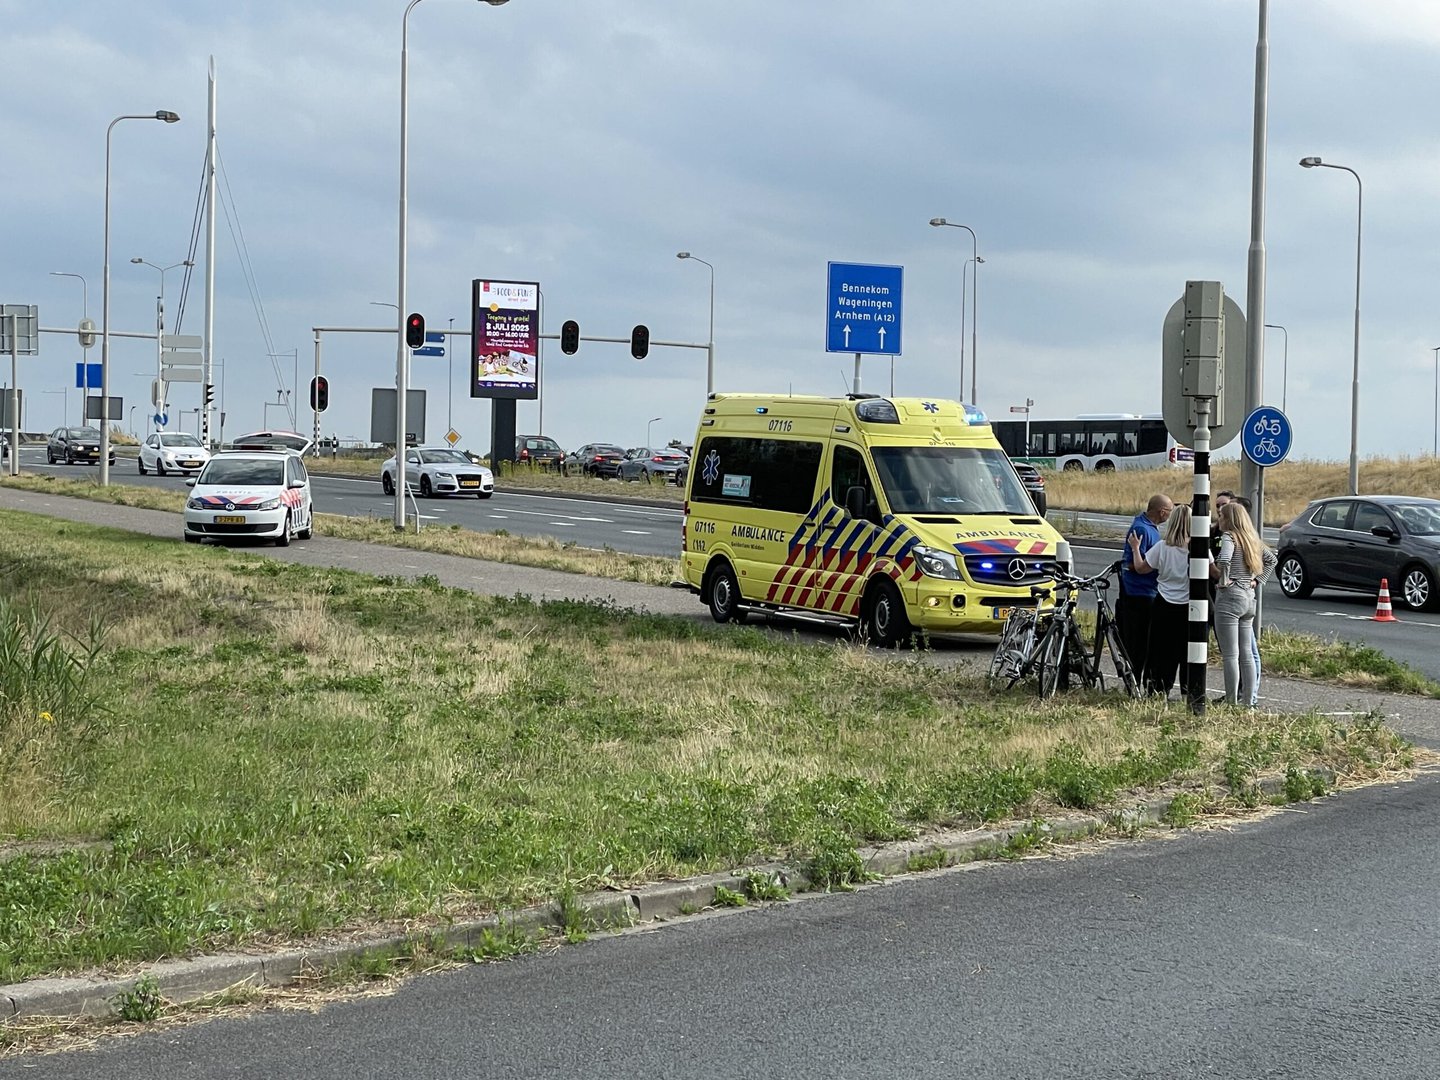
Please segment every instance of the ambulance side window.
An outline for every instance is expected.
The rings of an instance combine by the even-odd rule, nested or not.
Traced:
[[[856,449],[838,444],[833,450],[831,498],[840,506],[853,510],[848,502],[850,489],[855,488],[864,489],[863,516],[872,521],[879,519],[873,485],[863,457]]]
[[[814,496],[822,451],[821,443],[789,439],[742,436],[707,436],[701,441],[692,459],[691,499],[695,501],[747,506],[756,509],[803,514],[810,509]]]

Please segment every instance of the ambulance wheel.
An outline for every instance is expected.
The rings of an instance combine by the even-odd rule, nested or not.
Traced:
[[[728,562],[721,560],[715,564],[710,573],[706,597],[707,603],[714,620],[719,623],[733,622],[740,623],[745,620],[746,612],[740,606],[740,591],[735,572]]]
[[[867,592],[862,617],[863,628],[871,644],[888,649],[910,641],[914,633],[905,613],[903,600],[898,589],[889,578],[881,578],[874,583]]]

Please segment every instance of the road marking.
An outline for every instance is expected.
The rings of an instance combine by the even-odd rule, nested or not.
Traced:
[[[632,535],[651,535],[650,530],[622,530],[622,533]]]
[[[541,517],[551,517],[557,512],[554,509],[542,512],[511,508],[510,512],[513,513]],[[591,517],[582,517],[577,515],[571,521],[581,521],[595,523],[614,523],[611,519]]]

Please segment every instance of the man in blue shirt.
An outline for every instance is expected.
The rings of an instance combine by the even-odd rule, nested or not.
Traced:
[[[1148,652],[1151,606],[1157,591],[1158,572],[1140,573],[1132,567],[1129,540],[1131,534],[1139,535],[1142,555],[1161,541],[1160,526],[1166,522],[1175,507],[1171,498],[1163,494],[1155,494],[1149,499],[1146,510],[1133,519],[1122,542],[1120,589],[1116,604],[1116,617],[1122,641],[1133,669],[1143,685]]]

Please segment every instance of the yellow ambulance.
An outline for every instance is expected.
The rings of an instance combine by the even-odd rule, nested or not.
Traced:
[[[781,611],[811,614],[858,624],[872,642],[886,647],[909,640],[916,631],[997,633],[1010,607],[1034,603],[1029,587],[1045,583],[1055,562],[1069,563],[1069,550],[1060,534],[1039,515],[980,410],[939,398],[779,396],[715,393],[704,406],[691,458],[682,542],[683,577],[719,622],[740,621],[750,612]]]

